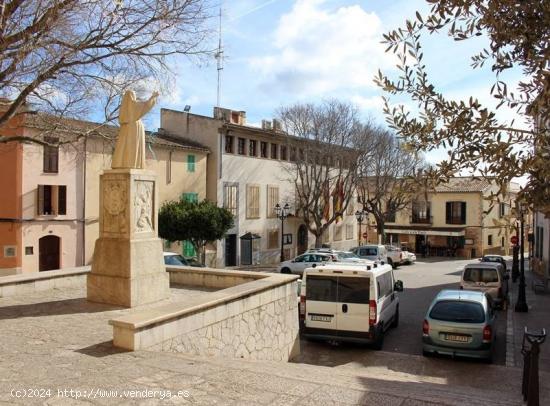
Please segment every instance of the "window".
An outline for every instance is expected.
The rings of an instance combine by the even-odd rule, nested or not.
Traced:
[[[279,247],[279,230],[277,229],[273,229],[275,230],[270,230],[268,233],[268,249],[274,249]]]
[[[253,219],[260,218],[260,208],[259,210],[260,202],[260,186],[254,185],[247,185],[246,200],[246,218]]]
[[[58,173],[59,145],[52,146],[48,145],[43,145],[43,172],[48,173]],[[44,141],[50,144],[58,144],[59,139],[55,137],[44,137]]]
[[[485,314],[483,308],[480,304],[466,301],[452,301],[440,301],[435,304],[430,313],[430,318],[437,320],[464,323],[483,323],[485,320]]]
[[[172,160],[172,151],[169,151],[169,154],[168,159],[166,163],[166,183],[169,184],[171,183],[171,178]]]
[[[190,154],[188,155],[187,156],[187,171],[190,172],[195,172],[195,155]]]
[[[507,213],[507,207],[506,203],[501,203],[503,202],[499,203],[499,217],[504,217]]]
[[[390,295],[393,291],[393,285],[392,280],[391,273],[388,272],[376,278],[378,289],[378,298],[381,298]]]
[[[184,193],[182,194],[181,199],[187,202],[196,203],[198,203],[198,193],[194,193],[192,192],[190,193]]]
[[[342,225],[336,225],[334,229],[334,241],[341,241],[342,239]]]
[[[412,203],[412,214],[411,223],[427,224],[431,224],[431,203],[424,201],[417,201]]]
[[[350,240],[354,238],[354,228],[353,224],[347,224],[346,227],[346,240]]]
[[[246,150],[246,139],[242,138],[238,138],[238,147],[237,151],[239,155],[245,155],[246,153],[245,148]]]
[[[504,247],[505,245],[505,238],[503,237],[501,237],[501,246]]]
[[[453,201],[455,202],[446,202],[446,224],[466,224],[466,202],[459,202]]]
[[[342,303],[349,303],[368,304],[370,297],[370,279],[365,277],[339,277],[337,281],[338,283],[337,296],[338,294],[337,302]],[[306,293],[310,288],[310,281],[308,277]]]
[[[354,210],[354,200],[352,197],[348,203],[348,205],[346,209],[346,215],[354,215],[355,211]]]
[[[234,145],[233,147],[234,141],[234,137],[229,135],[226,135],[225,138],[225,152],[228,153],[233,153],[234,151]]]
[[[318,301],[337,302],[337,277],[323,277],[309,276],[307,280],[306,299],[308,301]]]
[[[396,204],[393,202],[387,202],[386,205],[386,221],[392,223],[396,221]]]
[[[248,149],[249,156],[257,157],[257,141],[255,140],[249,140],[249,151]]]
[[[4,246],[3,249],[4,253],[3,254],[5,258],[12,257],[16,257],[16,255],[17,251],[16,246],[9,245],[11,246]]]
[[[276,186],[267,185],[267,217],[270,218],[276,217],[275,208],[275,207],[279,200],[279,188]]]
[[[33,255],[34,253],[33,246],[26,246],[25,249],[25,255]]]
[[[492,246],[493,244],[493,236],[494,235],[490,234],[486,237],[488,237],[487,240],[487,242],[488,246]]]
[[[66,186],[50,185],[38,185],[38,194],[37,215],[66,215]]]
[[[237,199],[238,185],[225,184],[224,187],[224,202],[223,207],[230,211],[233,216],[236,217],[238,213]]]
[[[286,161],[288,159],[287,152],[287,147],[282,145],[281,144],[280,151],[280,159],[284,161]]]
[[[278,144],[273,144],[272,142],[271,147],[271,156],[270,154],[271,159],[278,159]]]
[[[297,154],[296,150],[296,147],[290,147],[290,161],[295,163]]]
[[[267,142],[260,142],[260,156],[263,158],[267,158]]]

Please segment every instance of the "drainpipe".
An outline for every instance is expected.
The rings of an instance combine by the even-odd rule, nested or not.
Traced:
[[[83,175],[83,195],[82,218],[82,266],[86,265],[86,185],[87,163],[87,137],[84,137],[84,152]]]

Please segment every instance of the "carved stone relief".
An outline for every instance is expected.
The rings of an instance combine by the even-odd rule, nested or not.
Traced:
[[[127,193],[124,182],[115,180],[107,180],[103,182],[103,198],[104,202],[103,221],[103,228],[104,232],[110,233],[125,234],[128,230],[128,226],[126,209],[128,200]]]
[[[135,187],[134,209],[135,229],[136,232],[149,232],[153,231],[153,210],[154,182],[150,181],[143,181],[135,180]]]

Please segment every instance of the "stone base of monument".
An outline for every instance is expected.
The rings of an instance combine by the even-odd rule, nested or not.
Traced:
[[[96,242],[91,272],[87,280],[87,297],[89,301],[128,307],[133,307],[169,298],[169,277],[165,270],[161,241],[157,236],[157,204],[156,175],[151,171],[135,169],[117,169],[105,171],[100,180],[100,237]]]

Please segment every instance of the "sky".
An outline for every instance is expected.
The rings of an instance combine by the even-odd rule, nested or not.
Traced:
[[[335,98],[355,104],[364,120],[370,118],[381,125],[385,124],[382,109],[382,92],[372,80],[379,69],[393,77],[397,77],[396,60],[393,54],[385,52],[385,46],[381,44],[382,34],[404,25],[405,20],[413,18],[417,10],[424,15],[430,10],[426,1],[413,0],[222,0],[222,34],[225,56],[221,84],[221,106],[235,110],[245,110],[248,124],[259,125],[262,119],[270,119],[276,116],[278,108],[300,102],[319,102],[324,99]],[[488,45],[484,37],[457,43],[441,33],[436,35],[426,35],[422,42],[430,80],[446,95],[459,100],[474,96],[490,106],[497,104],[488,92],[495,79],[489,67],[473,70],[470,65],[470,57]],[[173,84],[162,91],[162,96],[149,120],[148,127],[159,127],[159,111],[161,107],[181,110],[189,104],[193,113],[211,116],[216,102],[217,77],[216,62],[213,58],[209,63],[182,60],[172,67],[175,75]],[[442,158],[444,151],[435,151],[427,155],[428,162],[436,162]],[[505,78],[513,82],[519,80],[522,75],[512,72]],[[391,99],[394,104],[402,103],[414,109],[410,100]],[[501,109],[499,114],[508,118],[511,113]],[[217,43],[217,35],[211,39],[213,45]]]

